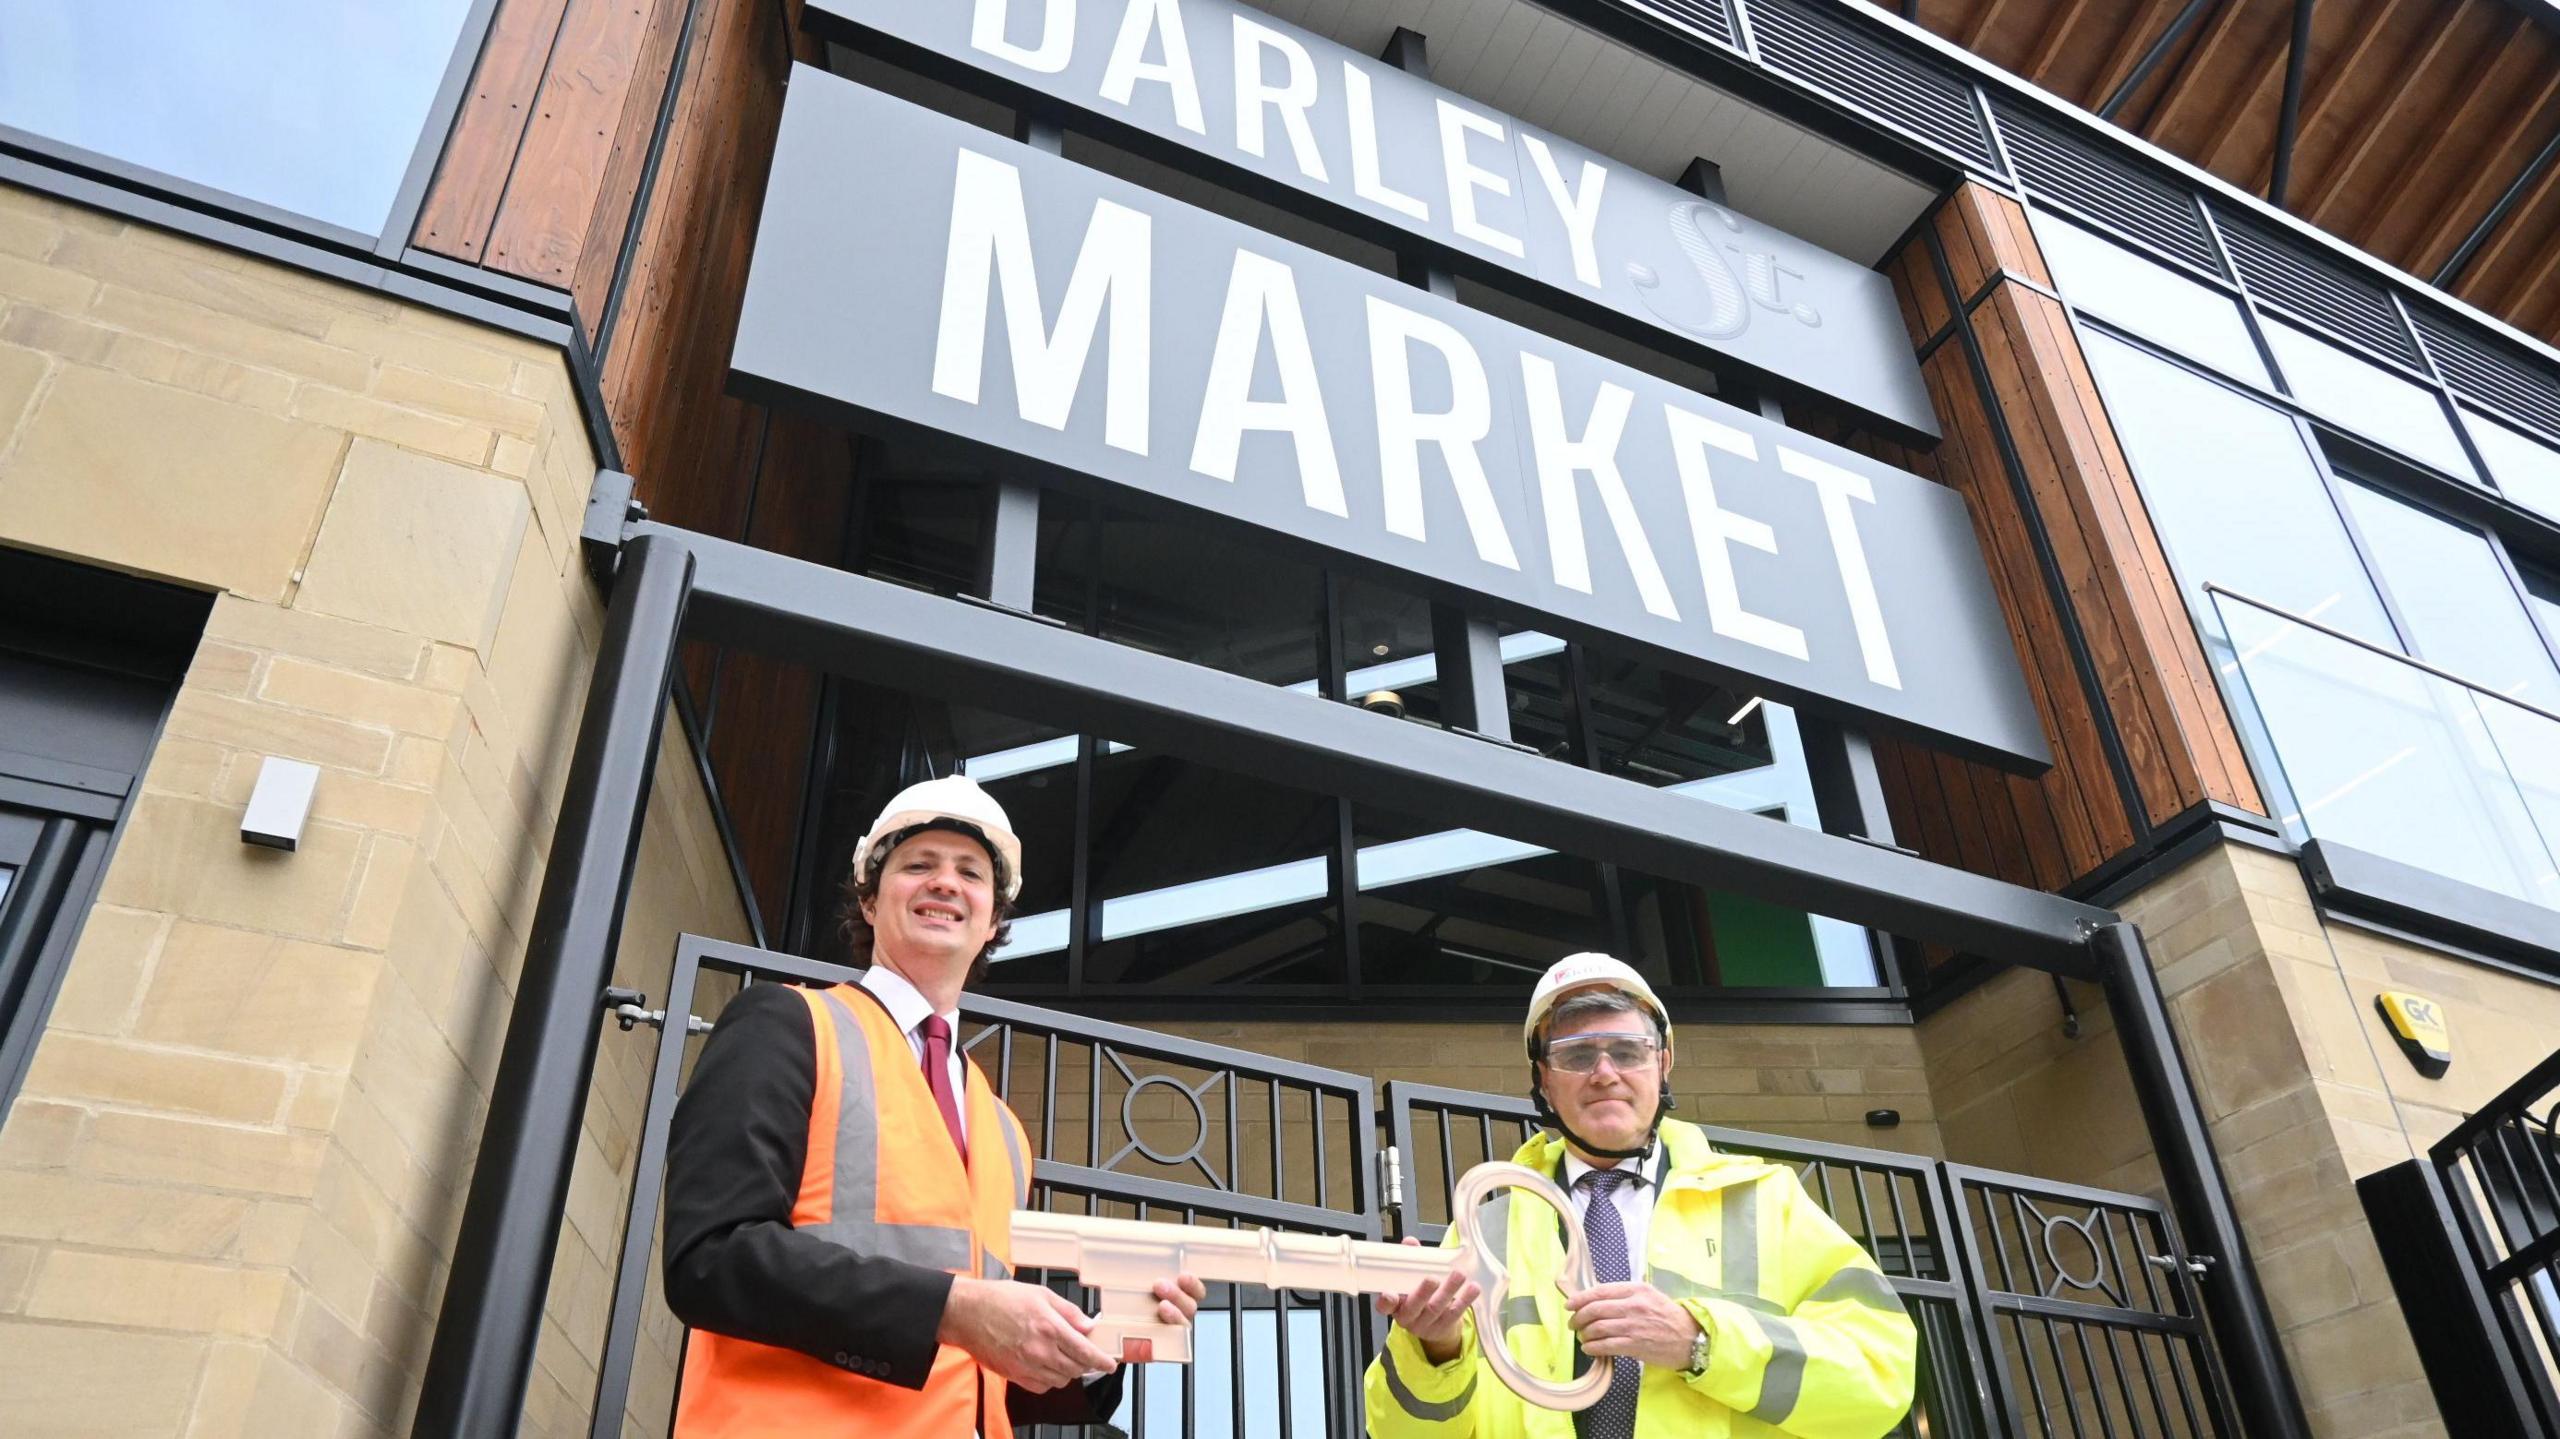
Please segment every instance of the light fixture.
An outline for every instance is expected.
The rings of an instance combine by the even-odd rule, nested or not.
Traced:
[[[1372,656],[1383,658],[1390,654],[1391,648],[1387,643],[1379,643],[1372,647]]]
[[[295,851],[312,803],[319,771],[314,765],[267,755],[263,760],[240,825],[243,843],[286,851]]]
[[[1737,726],[1762,704],[1762,698],[1756,695],[1751,697],[1732,714],[1726,722],[1727,726]]]
[[[1381,689],[1364,695],[1359,702],[1360,708],[1392,718],[1402,718],[1406,712],[1400,696],[1395,691]]]

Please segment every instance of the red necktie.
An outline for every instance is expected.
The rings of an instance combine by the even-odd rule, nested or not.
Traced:
[[[958,1104],[950,1079],[951,1030],[947,1021],[937,1014],[929,1014],[921,1023],[923,1046],[922,1066],[926,1080],[954,1143],[965,1159],[967,1151]]]

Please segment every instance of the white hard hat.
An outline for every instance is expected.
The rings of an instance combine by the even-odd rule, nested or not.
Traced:
[[[1534,1047],[1539,1030],[1557,1003],[1570,992],[1597,987],[1613,988],[1630,996],[1650,1012],[1661,1026],[1665,1049],[1670,1047],[1670,1027],[1666,1010],[1641,974],[1625,962],[1601,953],[1583,951],[1558,961],[1544,973],[1534,990],[1522,1030],[1524,1045]]]
[[[949,828],[979,840],[987,847],[996,864],[999,895],[1006,903],[1018,898],[1022,882],[1019,841],[1003,808],[973,780],[963,775],[951,775],[911,785],[892,798],[853,852],[856,881],[868,880],[884,863],[901,834],[920,826]]]

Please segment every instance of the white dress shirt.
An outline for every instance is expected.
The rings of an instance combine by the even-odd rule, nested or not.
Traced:
[[[1632,1171],[1635,1180],[1618,1185],[1607,1199],[1617,1209],[1628,1245],[1626,1273],[1634,1280],[1644,1280],[1648,1271],[1645,1259],[1649,1223],[1661,1174],[1661,1150],[1658,1142],[1639,1157],[1619,1161],[1616,1167]],[[1564,1185],[1572,1200],[1577,1221],[1584,1221],[1594,1194],[1580,1183],[1582,1176],[1596,1169],[1568,1151],[1564,1161]],[[1594,1274],[1600,1266],[1594,1255]]]
[[[879,1000],[907,1038],[913,1060],[922,1068],[925,1040],[920,1027],[924,1019],[934,1012],[930,1002],[910,981],[881,964],[874,964],[865,972],[858,984]],[[950,1028],[952,1039],[948,1061],[951,1090],[958,1103],[964,1145],[967,1133],[966,1068],[959,1045],[959,1017],[956,1009],[942,1014]]]

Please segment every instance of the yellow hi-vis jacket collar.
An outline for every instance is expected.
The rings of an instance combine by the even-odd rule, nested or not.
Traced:
[[[1806,1193],[1791,1168],[1718,1151],[1694,1124],[1665,1119],[1658,1138],[1666,1152],[1646,1160],[1662,1177],[1648,1230],[1645,1278],[1686,1310],[1710,1338],[1709,1363],[1694,1380],[1677,1368],[1646,1367],[1638,1394],[1636,1439],[1754,1439],[1781,1434],[1803,1439],[1878,1439],[1904,1415],[1913,1398],[1917,1339],[1913,1322],[1873,1261]],[[1368,1432],[1377,1439],[1574,1439],[1573,1415],[1531,1406],[1510,1392],[1481,1361],[1481,1337],[1470,1314],[1457,1358],[1435,1367],[1412,1335],[1395,1328],[1365,1377]],[[1565,1254],[1560,1226],[1544,1202],[1515,1191],[1485,1226],[1512,1276],[1502,1312],[1505,1339],[1525,1366],[1554,1380],[1569,1379],[1578,1353],[1557,1282]],[[1559,1175],[1565,1147],[1560,1137],[1542,1132],[1515,1153],[1514,1162]],[[1443,1242],[1455,1245],[1460,1231],[1454,1224]]]

